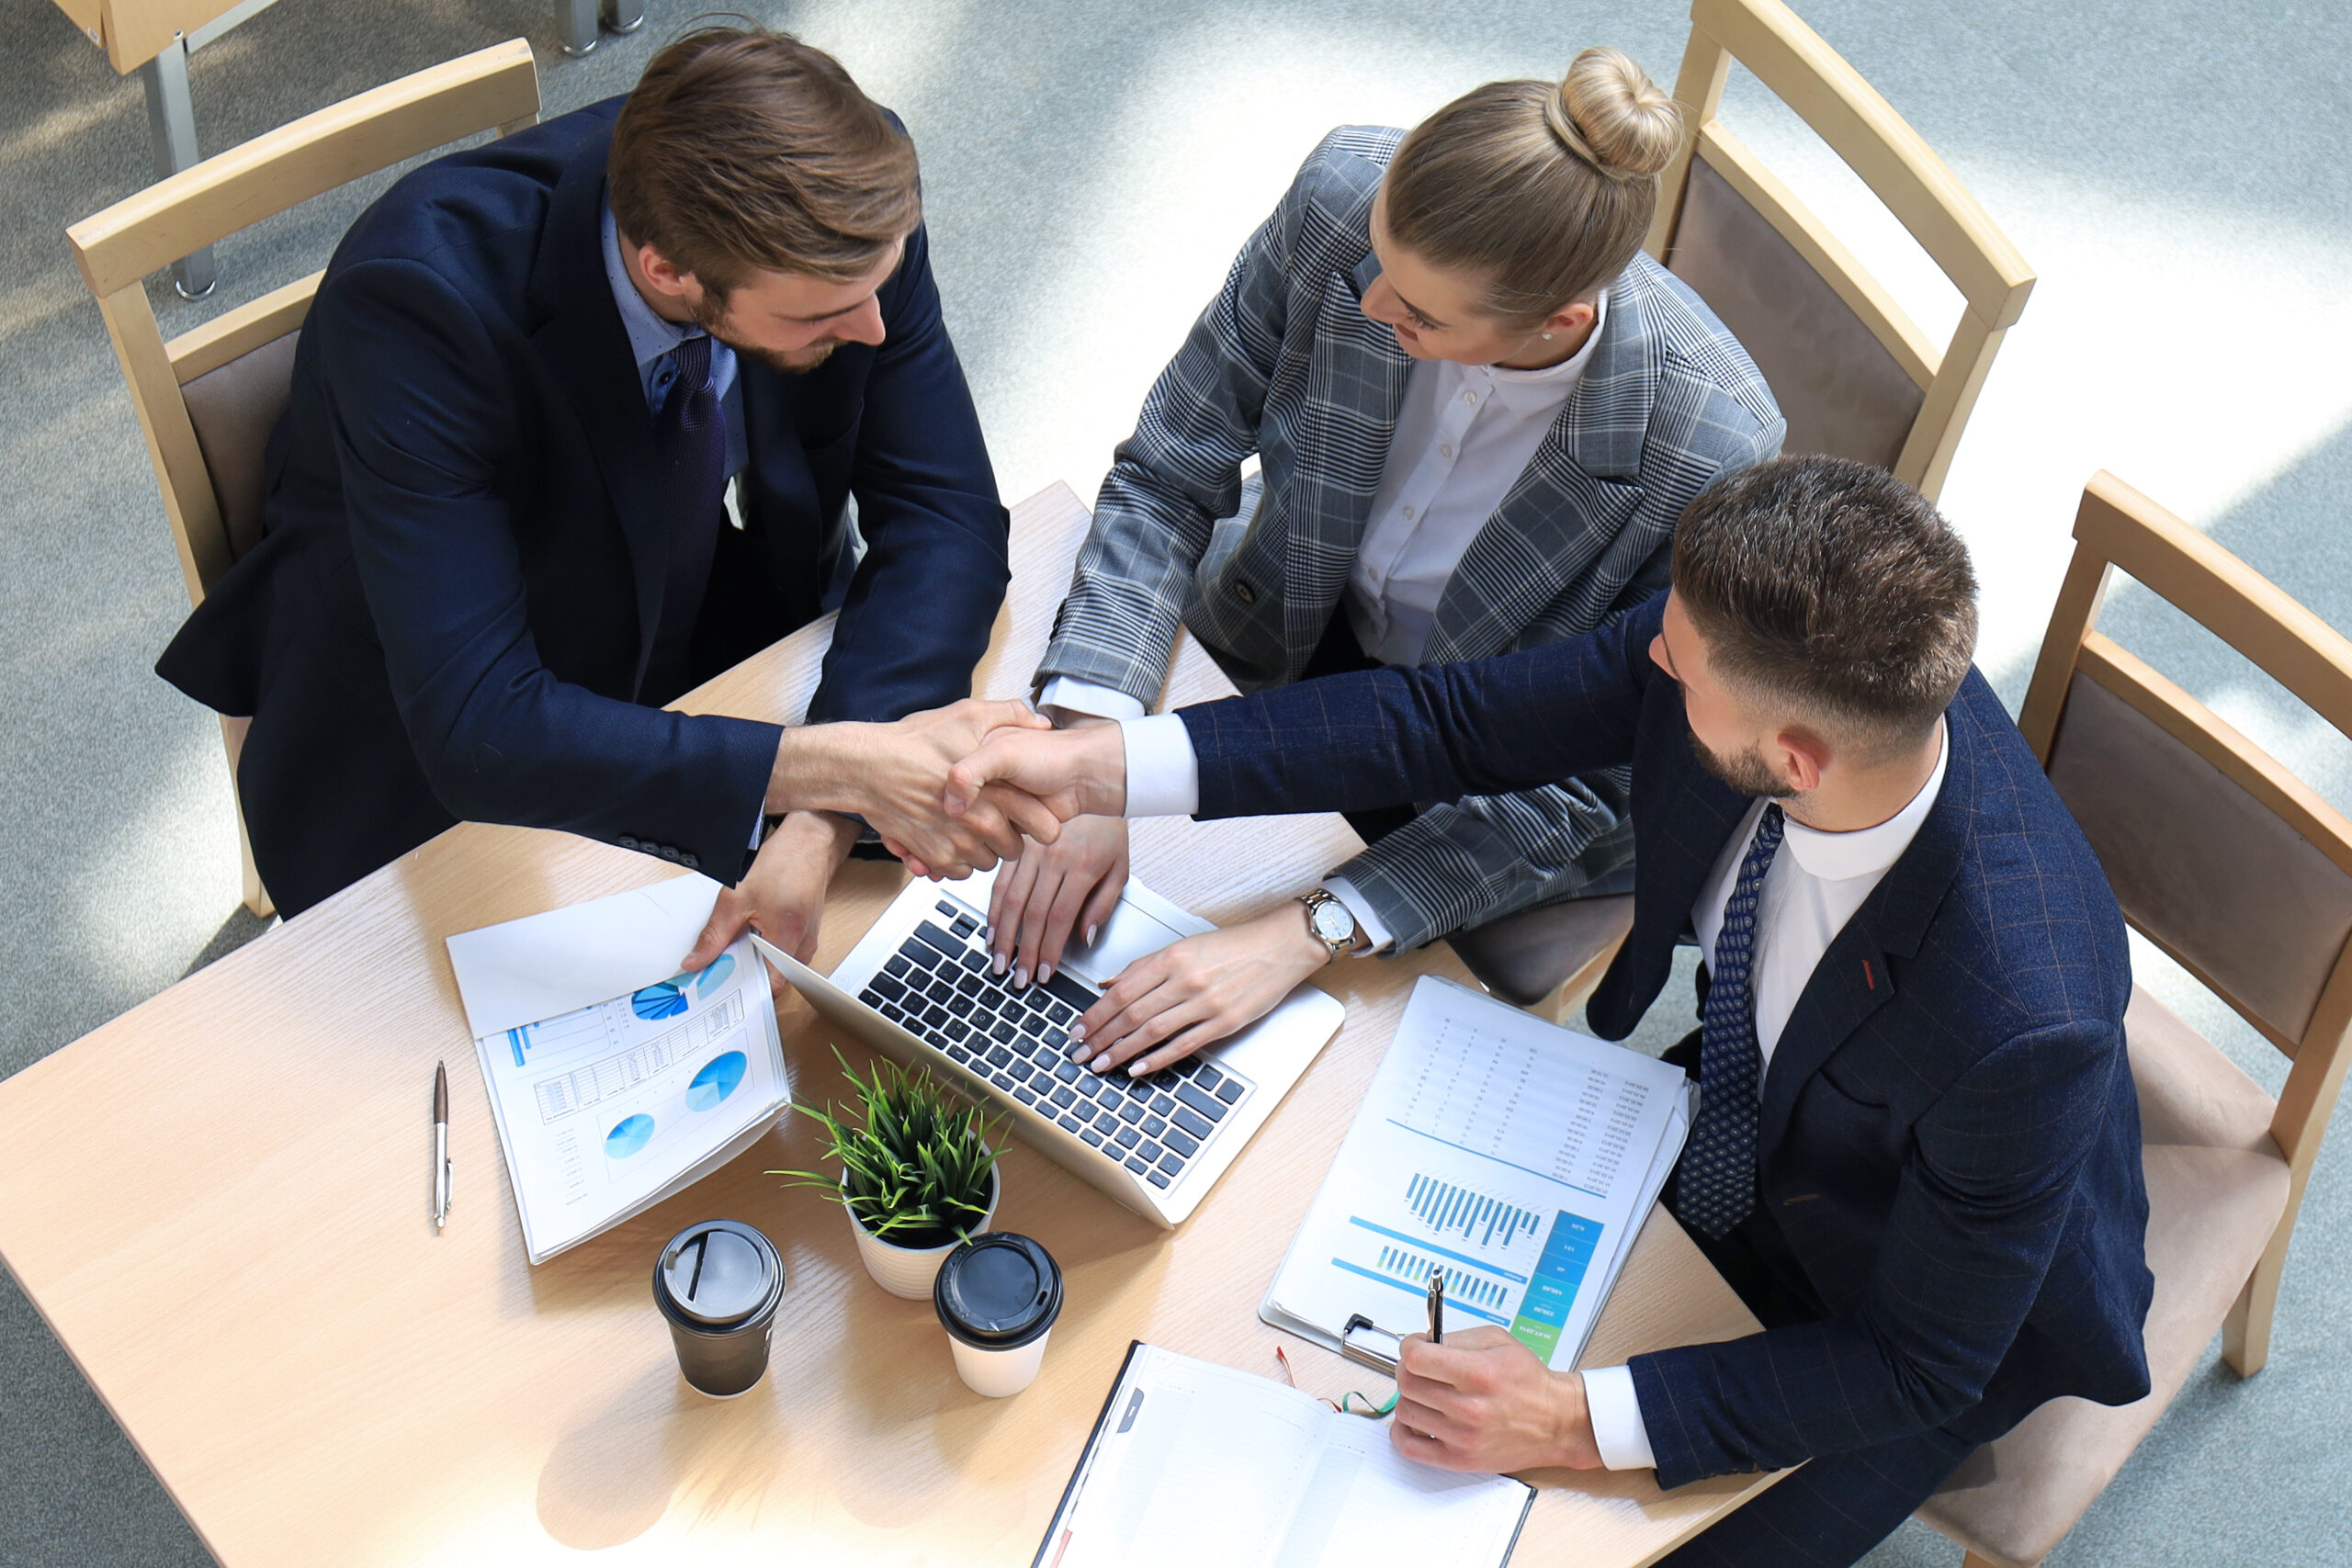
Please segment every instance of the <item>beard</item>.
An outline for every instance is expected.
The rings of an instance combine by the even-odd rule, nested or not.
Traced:
[[[1704,769],[1720,782],[1743,795],[1769,799],[1787,799],[1798,793],[1783,779],[1774,773],[1763,757],[1760,746],[1752,744],[1739,754],[1726,757],[1707,748],[1693,731],[1690,738],[1692,751]]]
[[[785,351],[765,349],[737,341],[725,332],[726,304],[707,289],[691,310],[695,324],[736,354],[785,374],[809,374],[820,367],[842,344],[842,339],[827,336],[796,350]]]

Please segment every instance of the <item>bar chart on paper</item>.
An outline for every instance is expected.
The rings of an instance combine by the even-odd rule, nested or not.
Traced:
[[[1333,1337],[1357,1314],[1391,1330],[1414,1330],[1431,1273],[1444,1277],[1446,1326],[1502,1325],[1552,1364],[1566,1365],[1580,1348],[1633,1231],[1645,1214],[1688,1127],[1682,1074],[1661,1062],[1562,1031],[1463,988],[1426,979],[1416,993],[1352,1129],[1261,1311],[1272,1323],[1318,1337]]]

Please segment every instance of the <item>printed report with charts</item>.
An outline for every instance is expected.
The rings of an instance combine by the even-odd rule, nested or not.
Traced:
[[[707,877],[691,875],[446,939],[516,1198],[528,1258],[535,1265],[623,1221],[729,1162],[773,1126],[791,1096],[766,970],[745,936],[695,975],[677,969],[707,922],[719,888]]]
[[[1354,1316],[1397,1336],[1427,1329],[1425,1297],[1432,1269],[1444,1275],[1446,1329],[1502,1325],[1556,1370],[1574,1366],[1643,1222],[1679,1153],[1690,1122],[1693,1090],[1677,1066],[1557,1027],[1455,983],[1428,976],[1419,980],[1348,1135],[1260,1309],[1264,1321],[1335,1349]]]

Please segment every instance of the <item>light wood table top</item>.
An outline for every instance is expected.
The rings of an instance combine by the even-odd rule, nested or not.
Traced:
[[[0,1254],[216,1556],[227,1564],[530,1564],[598,1550],[610,1563],[1027,1563],[1130,1338],[1272,1376],[1283,1342],[1304,1386],[1330,1394],[1380,1380],[1260,1324],[1254,1309],[1341,1139],[1419,974],[1467,977],[1447,949],[1334,966],[1323,979],[1348,1005],[1348,1021],[1242,1158],[1180,1231],[1157,1231],[1023,1145],[1007,1154],[1001,1226],[1039,1237],[1066,1266],[1068,1300],[1038,1382],[1017,1398],[988,1401],[964,1389],[929,1306],[889,1298],[864,1275],[839,1209],[763,1173],[817,1159],[808,1121],[796,1116],[719,1174],[539,1268],[530,1269],[443,936],[656,881],[672,869],[640,855],[550,831],[464,825],[0,1085],[0,1116],[15,1145],[0,1171]],[[692,1222],[721,1214],[757,1224],[779,1245],[789,1276],[768,1377],[745,1397],[715,1403],[684,1388],[648,1283],[659,1245]],[[1137,826],[1135,874],[1211,920],[1227,921],[1305,888],[1357,846],[1337,817]],[[1646,1473],[1544,1474],[1518,1560],[1610,1568],[1649,1562],[1766,1483],[1732,1476],[1662,1495]],[[1589,1360],[1751,1332],[1755,1325],[1669,1217],[1652,1216],[1595,1336]],[[1059,486],[1015,511],[1013,592],[975,688],[993,695],[1024,691],[1088,515]],[[775,717],[802,713],[830,628],[820,622],[692,694],[690,708]],[[900,884],[896,866],[854,862],[834,886],[819,964],[832,965]],[[831,1027],[791,997],[779,1019],[797,1092],[806,1100],[841,1092]],[[445,1235],[429,1224],[429,1085],[436,1058],[449,1065],[457,1202]],[[1210,663],[1188,644],[1170,688],[1188,698],[1226,689]]]

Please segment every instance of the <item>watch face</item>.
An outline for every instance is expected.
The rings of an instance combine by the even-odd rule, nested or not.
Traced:
[[[1344,907],[1335,901],[1318,904],[1312,911],[1312,922],[1316,934],[1327,943],[1351,940],[1355,932],[1355,922],[1351,915]]]

